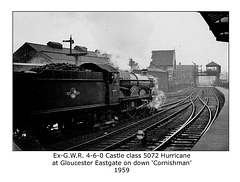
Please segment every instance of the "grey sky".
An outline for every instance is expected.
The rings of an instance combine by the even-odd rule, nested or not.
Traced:
[[[151,50],[174,49],[175,47],[176,53],[177,63],[188,64],[195,62],[199,65],[203,65],[203,67],[210,62],[213,61],[221,65],[224,72],[228,69],[228,43],[224,42],[217,42],[214,36],[208,26],[199,13],[195,12],[14,12],[13,17],[13,51],[17,50],[20,46],[26,42],[30,42],[42,44],[46,44],[49,40],[63,43],[64,47],[68,47],[70,45],[61,41],[67,39],[72,35],[76,45],[86,46],[89,50],[93,51],[96,49],[113,54],[115,60],[120,67],[127,68],[128,58],[132,58],[136,62],[143,68],[149,66],[151,59]]]

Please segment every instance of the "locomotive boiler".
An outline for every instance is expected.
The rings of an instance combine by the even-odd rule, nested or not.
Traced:
[[[152,100],[152,90],[154,87],[154,83],[152,77],[146,75],[142,75],[131,72],[125,71],[119,71],[120,73],[120,98],[121,108],[122,112],[126,112],[127,113],[129,117],[133,117],[138,113],[142,115],[146,112],[147,108],[147,104]]]

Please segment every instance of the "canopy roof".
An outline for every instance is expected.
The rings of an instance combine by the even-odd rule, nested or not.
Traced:
[[[204,11],[205,12],[200,12],[201,16],[203,17],[207,24],[208,24],[209,28],[212,32],[216,38],[217,41],[228,42],[229,40],[229,12],[225,11],[216,12]]]

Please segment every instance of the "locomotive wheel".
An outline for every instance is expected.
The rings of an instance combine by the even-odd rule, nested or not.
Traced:
[[[146,107],[145,107],[141,109],[140,108],[139,113],[142,117],[143,116],[147,113],[145,112],[149,109]]]
[[[87,113],[88,117],[84,123],[85,123],[85,127],[89,130],[93,129],[95,124],[98,122],[98,114],[95,114],[97,113],[92,114],[89,112]]]
[[[134,109],[130,111],[127,111],[127,115],[131,118],[134,118],[137,112],[138,111]]]

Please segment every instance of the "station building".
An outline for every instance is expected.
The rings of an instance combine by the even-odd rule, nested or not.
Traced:
[[[110,55],[106,54],[101,54],[98,50],[92,51],[88,51],[86,47],[80,46],[76,46],[71,50],[73,55],[85,55],[83,56],[69,56],[70,50],[69,48],[64,48],[61,43],[49,41],[46,45],[39,44],[26,42],[16,51],[14,52],[13,56],[14,70],[25,69],[25,70],[29,68],[33,65],[38,66],[51,63],[66,63],[79,65],[85,62],[98,63],[109,63],[110,57]],[[21,66],[24,64],[18,64],[20,63],[26,63],[25,66]]]

